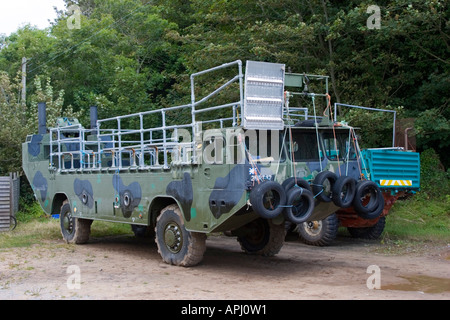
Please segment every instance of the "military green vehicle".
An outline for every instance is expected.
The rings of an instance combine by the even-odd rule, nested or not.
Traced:
[[[45,104],[39,104],[39,133],[28,136],[23,146],[23,167],[37,199],[46,213],[59,216],[63,239],[69,243],[84,243],[88,241],[92,222],[98,220],[130,224],[136,235],[149,234],[154,235],[160,255],[165,263],[182,266],[193,266],[202,261],[207,235],[214,232],[222,232],[236,237],[245,253],[273,256],[279,252],[285,240],[285,221],[297,224],[324,219],[342,208],[355,207],[364,219],[373,219],[379,216],[384,206],[379,186],[366,178],[361,170],[360,154],[354,129],[348,125],[335,123],[327,112],[321,118],[316,115],[315,97],[328,100],[328,77],[301,74],[285,73],[285,65],[247,60],[244,73],[242,61],[238,60],[191,75],[191,103],[183,105],[102,119],[97,119],[96,107],[91,107],[91,125],[87,130],[76,119],[60,118],[54,128],[46,129]],[[198,98],[198,80],[220,72],[218,84],[202,98]],[[312,107],[289,106],[289,100],[295,96],[311,99]],[[325,84],[325,93],[311,93],[312,79]],[[298,93],[284,91],[293,87]],[[313,109],[313,117],[307,113]]]

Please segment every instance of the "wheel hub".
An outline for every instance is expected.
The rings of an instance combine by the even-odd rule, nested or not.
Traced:
[[[313,236],[319,234],[322,228],[322,221],[311,221],[307,223],[305,230],[308,234],[313,235]]]
[[[180,228],[176,223],[169,223],[166,227],[164,233],[164,241],[167,248],[173,253],[177,253],[181,250],[182,244],[182,236]]]
[[[63,225],[65,230],[70,234],[72,233],[73,229],[73,219],[70,213],[68,213],[63,216]]]

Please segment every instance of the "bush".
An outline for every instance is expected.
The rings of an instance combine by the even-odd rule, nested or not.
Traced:
[[[428,149],[420,153],[421,169],[421,193],[423,196],[437,198],[443,198],[447,197],[450,193],[450,171],[445,171],[436,152],[432,149]]]

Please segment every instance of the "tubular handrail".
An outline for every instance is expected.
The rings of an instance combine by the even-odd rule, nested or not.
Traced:
[[[148,150],[148,146],[153,146],[155,149],[154,153],[156,158],[149,161],[154,164],[158,164],[158,150],[163,151],[163,169],[169,169],[168,154],[170,152],[175,155],[183,150],[183,163],[187,161],[186,156],[187,150],[191,151],[190,163],[196,163],[196,148],[194,148],[196,133],[201,122],[196,120],[196,115],[227,108],[231,108],[232,113],[230,117],[207,119],[204,123],[218,123],[222,129],[224,121],[232,121],[232,126],[236,126],[238,122],[236,108],[241,108],[240,116],[242,117],[243,99],[243,82],[242,63],[239,59],[219,66],[198,72],[191,75],[191,103],[154,110],[151,110],[96,120],[96,129],[84,129],[80,124],[50,129],[50,167],[62,171],[102,169],[102,160],[109,154],[107,161],[111,161],[110,168],[122,169],[124,161],[123,155],[132,149],[133,156],[126,168],[134,167],[130,164],[136,165],[135,157],[140,158],[138,167],[142,169],[146,167],[143,159]],[[238,74],[196,102],[195,91],[195,77],[226,68],[238,65]],[[196,108],[203,104],[239,80],[240,101],[237,101],[200,109]],[[182,124],[168,124],[167,113],[173,111],[187,110],[191,108],[191,122]],[[188,142],[178,142],[178,129],[190,129],[192,140]],[[155,117],[160,117],[160,126],[144,127],[144,117]],[[134,128],[123,128],[124,121],[130,119],[138,119]],[[71,158],[71,168],[66,170],[63,160],[69,153]],[[57,165],[53,164],[54,157],[58,158]],[[89,140],[88,136],[96,136],[95,140]],[[79,161],[78,168],[75,168],[75,160]],[[110,125],[114,128],[101,128]],[[85,156],[89,157],[85,162]],[[91,157],[95,160],[90,162]]]

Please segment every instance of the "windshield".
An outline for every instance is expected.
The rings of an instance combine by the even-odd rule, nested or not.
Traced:
[[[328,131],[319,133],[319,142],[321,146],[320,150],[318,150],[318,138],[315,131],[297,130],[292,130],[292,143],[290,137],[290,131],[287,132],[285,141],[289,157],[295,162],[304,162],[319,161],[319,156],[321,162],[324,158],[324,149],[326,157],[330,160],[352,160],[356,159],[356,155],[353,142],[351,138],[350,131],[345,130]]]
[[[315,161],[319,161],[319,153],[322,160],[323,159],[323,155],[321,151],[319,152],[317,146],[317,137],[315,132],[309,132],[301,130],[292,130],[292,143],[290,140],[290,132],[288,131],[286,135],[286,143],[287,149],[289,153],[289,157],[295,162]]]
[[[350,159],[348,160],[356,159],[356,155],[354,147],[351,136],[349,131],[336,131],[334,132],[327,132],[323,133],[323,142],[326,155],[328,159],[333,160],[341,160]]]

